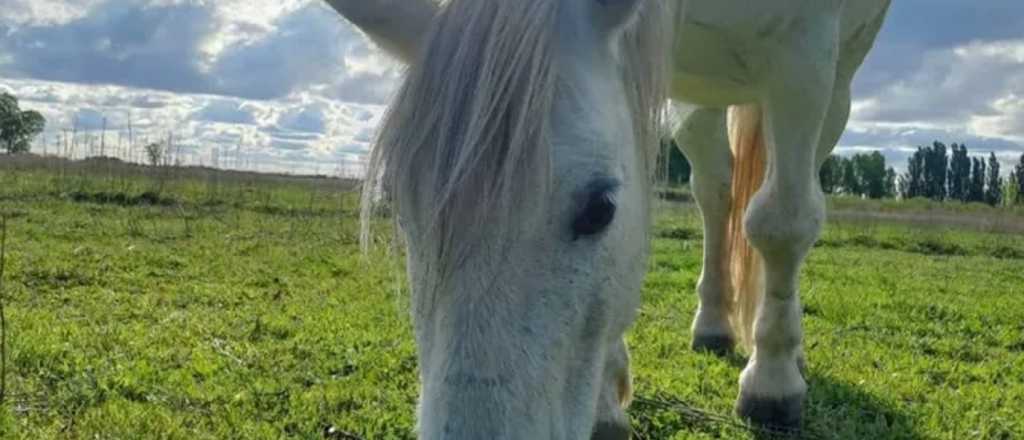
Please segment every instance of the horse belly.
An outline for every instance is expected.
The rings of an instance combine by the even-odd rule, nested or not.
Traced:
[[[757,94],[757,88],[764,64],[764,51],[755,49],[757,45],[737,38],[726,29],[699,22],[687,22],[678,30],[673,47],[673,71],[670,91],[673,99],[701,105],[718,107],[755,101]]]
[[[675,100],[707,107],[721,107],[757,101],[757,91],[752,85],[735,83],[728,80],[711,76],[690,74],[685,72],[678,72],[673,75],[671,86],[671,97]]]

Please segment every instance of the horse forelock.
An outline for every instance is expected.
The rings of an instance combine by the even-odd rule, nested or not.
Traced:
[[[420,263],[437,265],[429,269],[442,280],[482,243],[508,243],[511,221],[492,221],[515,218],[514,211],[525,196],[546,193],[552,179],[550,164],[549,120],[559,80],[555,57],[559,3],[565,0],[450,0],[439,15],[417,61],[412,66],[385,117],[369,164],[363,199],[363,244],[368,243],[368,229],[376,198],[384,193],[396,214],[415,227],[419,243],[426,245]],[[668,17],[664,10],[666,0],[647,0],[621,39],[620,60],[638,141],[649,164],[657,141],[667,73]]]

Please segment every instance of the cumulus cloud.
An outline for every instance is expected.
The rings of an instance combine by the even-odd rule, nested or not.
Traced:
[[[106,124],[106,118],[102,112],[92,108],[83,108],[76,111],[73,117],[75,121],[75,128],[80,130],[87,131],[100,130],[105,128]]]
[[[330,90],[334,99],[380,104],[386,100],[397,76],[396,70],[371,49],[367,40],[326,6],[317,1],[255,2],[259,9],[234,2],[109,1],[94,4],[79,16],[58,13],[65,19],[44,19],[42,10],[23,0],[15,0],[21,15],[38,15],[37,19],[0,19],[0,34],[7,34],[0,42],[0,76],[89,84],[111,84],[186,93],[214,94],[251,99],[278,99],[303,90]],[[256,17],[238,13],[237,7],[248,10]],[[270,14],[259,14],[263,9],[272,10]]]
[[[850,124],[839,145],[839,151],[846,153],[869,149],[882,150],[897,168],[905,167],[907,155],[918,145],[929,145],[934,141],[964,143],[976,153],[995,151],[1000,157],[1019,156],[1024,150],[1024,50],[1020,29],[1024,29],[1024,4],[1016,0],[993,0],[982,3],[954,0],[901,0],[893,2],[888,18],[875,46],[854,82],[854,101]]]
[[[307,169],[327,163],[360,160],[370,147],[364,132],[372,131],[400,73],[399,67],[369,45],[369,41],[318,0],[228,0],[216,2],[188,2],[157,0],[9,0],[0,22],[0,88],[17,94],[25,107],[41,111],[50,123],[39,141],[51,145],[72,131],[86,137],[106,126],[110,136],[126,137],[130,127],[136,143],[171,137],[186,160],[208,163],[227,152],[247,156],[247,161],[261,163],[261,169]]]
[[[7,35],[0,43],[0,49],[8,54],[11,61],[2,66],[1,75],[67,82],[145,87],[180,92],[210,92],[209,80],[198,70],[200,60],[196,49],[206,35],[217,29],[218,24],[206,6],[184,3],[153,6],[127,2],[111,1],[95,7],[88,14],[65,23],[46,23],[9,27]]]
[[[857,120],[883,122],[930,121],[937,123],[966,123],[974,116],[991,116],[999,113],[998,102],[1012,96],[1019,91],[1024,91],[1024,39],[992,42],[975,42],[951,48],[936,49],[926,52],[920,68],[908,76],[879,89],[878,93],[864,101],[854,116]]]
[[[96,87],[26,80],[0,80],[0,87],[7,87],[22,99],[22,106],[42,112],[49,123],[40,141],[52,152],[55,144],[76,133],[78,145],[99,140],[105,120],[108,155],[116,144],[122,157],[141,158],[138,148],[145,143],[172,138],[175,145],[174,154],[182,163],[242,167],[267,171],[326,172],[328,164],[358,163],[369,150],[369,142],[359,133],[372,133],[383,111],[383,106],[342,103],[303,94],[279,100],[250,100],[212,95],[191,95],[118,87]],[[134,154],[128,148],[129,127],[136,146]]]
[[[325,131],[327,124],[326,117],[327,106],[321,103],[317,103],[291,109],[280,116],[277,123],[278,128],[292,131],[322,133]]]
[[[982,3],[959,0],[900,0],[892,2],[885,24],[881,31],[875,46],[858,75],[854,88],[856,93],[872,95],[892,83],[898,82],[919,71],[929,53],[937,49],[947,49],[974,41],[995,41],[1020,38],[1020,30],[1024,28],[1024,5],[1018,0],[986,0]]]
[[[0,90],[12,90],[28,108],[39,110],[51,122],[43,138],[52,142],[64,129],[99,130],[105,118],[107,129],[119,135],[130,127],[136,139],[166,139],[170,133],[190,159],[208,164],[226,151],[237,156],[233,163],[263,163],[265,167],[313,169],[325,163],[359,161],[370,148],[384,105],[392,95],[403,70],[319,0],[222,0],[210,2],[167,0],[5,0],[0,27]],[[900,167],[913,147],[934,141],[964,142],[977,151],[995,150],[1005,157],[1024,150],[1024,23],[1024,4],[1018,0],[987,0],[983,3],[958,0],[896,0],[877,43],[854,83],[855,103],[849,129],[839,144],[842,152],[882,149]]]
[[[873,93],[862,93],[857,97],[848,129],[840,143],[846,150],[868,146],[889,152],[898,167],[905,165],[905,153],[910,146],[927,145],[934,141],[963,143],[976,152],[994,151],[1003,156],[1018,155],[1024,151],[1024,88],[1024,39],[987,41],[975,40],[957,45],[922,51],[920,67],[904,74],[901,78],[881,86]]]
[[[250,125],[255,124],[256,120],[251,107],[244,104],[236,100],[222,99],[212,99],[200,109],[194,113],[191,118],[192,120],[233,124],[239,124]]]
[[[13,24],[57,24],[64,23],[88,14],[92,7],[104,0],[6,0],[4,4],[4,14],[0,19],[0,23]]]

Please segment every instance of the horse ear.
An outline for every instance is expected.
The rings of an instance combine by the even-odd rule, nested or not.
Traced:
[[[636,16],[639,5],[644,1],[651,1],[649,0],[589,0],[593,5],[594,11],[598,21],[599,29],[611,34],[622,28]]]
[[[351,23],[364,32],[380,47],[407,64],[413,61],[426,37],[434,18],[440,8],[434,0],[326,0],[329,5]]]

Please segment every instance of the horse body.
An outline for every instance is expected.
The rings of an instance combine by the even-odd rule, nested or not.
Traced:
[[[628,356],[622,337],[636,313],[649,242],[648,198],[654,127],[668,98],[681,110],[675,137],[693,165],[692,188],[705,222],[704,267],[697,289],[701,301],[693,323],[694,348],[726,352],[740,341],[754,350],[740,378],[739,415],[758,424],[798,427],[805,394],[797,273],[825,221],[823,196],[816,179],[818,167],[837,142],[850,111],[849,83],[871,46],[890,0],[789,0],[770,2],[699,0],[451,0],[442,7],[429,0],[327,0],[335,9],[408,64],[411,71],[388,114],[371,160],[367,195],[382,187],[392,198],[406,243],[421,375],[420,435],[425,438],[627,438],[630,430],[622,407],[630,398]]]
[[[836,36],[827,34],[830,30],[808,25],[813,21],[839,19],[838,40],[842,45],[840,57],[863,57],[873,44],[875,35],[871,30],[884,15],[890,0],[847,1],[843,2],[796,0],[765,2],[691,0],[685,3],[675,26],[675,36],[669,56],[673,61],[671,97],[676,100],[701,106],[720,107],[754,102],[760,99],[760,90],[768,79],[775,55],[780,50],[793,50],[787,41],[796,38],[822,42],[836,40]],[[851,77],[859,62],[842,66]],[[801,32],[808,33],[804,38],[790,34]]]
[[[704,266],[697,290],[701,301],[692,326],[695,350],[730,351],[738,340],[754,350],[741,378],[737,412],[755,423],[798,427],[807,386],[802,376],[804,366],[797,271],[824,224],[824,203],[817,179],[817,169],[833,149],[847,123],[850,107],[850,83],[873,43],[889,5],[889,0],[855,1],[792,0],[775,2],[687,1],[675,32],[671,97],[687,105],[677,105],[681,118],[676,133],[677,143],[693,164],[692,189],[704,219]]]

